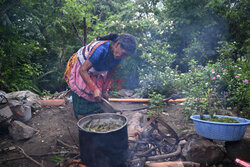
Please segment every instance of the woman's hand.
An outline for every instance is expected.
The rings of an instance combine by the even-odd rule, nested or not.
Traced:
[[[101,94],[102,94],[101,92],[96,85],[92,80],[90,77],[89,72],[88,74],[89,69],[93,66],[91,62],[88,60],[86,60],[82,66],[80,68],[80,74],[82,78],[87,85],[91,90],[92,93],[95,100],[99,102],[101,101],[101,96],[102,98]]]
[[[93,95],[95,100],[99,102],[101,101],[102,95],[101,91],[98,89],[94,89]]]

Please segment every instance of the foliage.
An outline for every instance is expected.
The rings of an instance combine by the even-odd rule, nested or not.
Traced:
[[[240,123],[238,121],[232,118],[223,117],[221,118],[214,116],[213,117],[205,118],[200,118],[203,120],[215,122],[219,122],[234,123]]]
[[[165,17],[169,18],[172,22],[171,29],[169,29],[170,33],[167,33],[166,36],[167,42],[172,46],[171,51],[176,54],[176,58],[172,65],[173,67],[178,65],[178,69],[184,72],[188,72],[188,62],[192,60],[192,59],[198,62],[199,64],[204,65],[211,60],[216,60],[220,55],[215,51],[219,41],[226,39],[227,34],[227,30],[226,21],[220,13],[215,11],[212,4],[216,3],[216,1],[204,0],[197,1],[195,0],[167,0],[163,1],[166,8],[164,11],[166,15]],[[223,4],[222,10],[228,9],[227,4]]]
[[[235,42],[235,46],[237,47],[237,52],[234,53],[236,54],[232,54],[232,59],[233,59],[235,63],[238,59],[238,58],[242,58],[246,59],[249,58],[249,49],[250,43],[249,39],[250,31],[250,23],[249,16],[250,6],[250,2],[247,0],[245,0],[237,1],[236,0],[231,3],[230,9],[226,11],[225,16],[228,22],[229,32],[230,33],[229,38],[227,41],[231,42]]]
[[[178,85],[175,81],[175,76],[169,76],[173,73],[177,73],[176,71],[169,68],[170,64],[175,60],[175,54],[169,53],[168,50],[171,47],[164,41],[164,37],[161,36],[166,30],[166,25],[169,21],[165,18],[161,18],[159,13],[160,11],[156,6],[159,4],[158,1],[151,2],[147,1],[136,1],[134,2],[130,1],[125,3],[122,7],[116,9],[122,12],[111,15],[105,22],[105,29],[111,32],[115,31],[120,33],[125,32],[131,33],[136,37],[138,44],[137,49],[137,53],[128,58],[126,58],[119,68],[116,75],[117,78],[123,78],[125,82],[123,86],[125,88],[136,88],[140,85],[143,94],[146,96],[154,91],[157,91],[168,95],[176,91]],[[114,1],[111,5],[116,6]]]
[[[106,30],[110,32],[116,32],[121,33],[125,32],[133,34],[136,37],[138,45],[137,46],[137,53],[128,58],[125,59],[119,68],[116,75],[117,78],[123,78],[125,82],[123,86],[125,88],[135,88],[139,86],[140,79],[139,78],[143,75],[149,74],[151,73],[150,69],[154,66],[157,66],[159,70],[164,71],[165,67],[169,65],[170,61],[172,62],[174,58],[174,54],[169,54],[167,51],[169,45],[162,41],[161,35],[165,29],[166,18],[165,21],[160,20],[159,14],[159,10],[157,7],[158,1],[151,2],[149,1],[125,1],[121,7],[120,3],[122,2],[116,2],[110,3],[110,6],[120,6],[116,8],[119,12],[112,10],[110,15],[106,19],[104,25]],[[144,72],[141,72],[140,69],[144,69]]]
[[[83,16],[87,21],[87,43],[102,35],[112,32],[133,34],[138,42],[136,54],[125,59],[117,71],[115,77],[124,80],[123,88],[133,89],[139,87],[144,96],[148,97],[151,93],[156,92],[168,96],[185,88],[188,96],[207,99],[215,96],[227,98],[227,107],[237,108],[245,117],[249,117],[249,82],[245,81],[249,79],[249,34],[250,26],[248,17],[249,13],[249,1],[245,0],[240,1],[234,0],[230,1],[222,0],[155,0],[151,1],[145,0],[133,1],[129,0],[117,1],[107,0],[99,1],[75,0],[33,1],[23,0],[11,7],[12,1],[2,0],[1,5],[0,28],[0,89],[7,92],[28,89],[41,95],[50,92],[66,90],[67,85],[63,79],[63,75],[67,61],[71,55],[79,49],[83,44],[76,35],[71,23],[74,23],[80,35],[83,36]],[[189,111],[199,111],[203,108],[208,111],[211,105],[209,101],[200,101],[189,100]],[[210,73],[213,68],[216,73]],[[195,62],[201,67],[194,66]],[[215,81],[210,77],[216,77]],[[228,92],[227,96],[223,92]],[[236,77],[239,73],[240,78]]]
[[[249,83],[250,73],[249,71],[250,65],[248,57],[250,55],[246,52],[241,52],[243,48],[239,49],[237,42],[232,42],[222,41],[224,42],[220,42],[221,46],[218,51],[220,53],[221,57],[219,61],[221,62],[226,70],[225,71],[223,77],[225,84],[225,88],[228,92],[228,96],[229,106],[233,108],[237,108],[239,114],[247,118],[250,118],[249,110],[250,102],[250,94]],[[230,60],[230,55],[234,55],[231,58]]]
[[[165,105],[163,101],[164,96],[158,93],[154,92],[150,94],[151,99],[150,100],[150,104],[149,108],[150,110],[148,114],[153,115],[157,115],[161,114],[164,110],[164,107]]]
[[[244,68],[237,65],[233,65],[232,61],[224,62],[219,62],[215,64],[208,64],[207,66],[197,65],[197,62],[193,61],[190,64],[190,71],[183,75],[183,83],[186,87],[184,93],[189,99],[185,101],[184,110],[188,115],[197,114],[208,114],[212,115],[218,112],[221,108],[225,109],[226,108],[228,109],[236,106],[238,110],[241,111],[242,116],[249,117],[247,110],[249,106],[249,84],[248,82],[249,72],[244,70]]]
[[[250,75],[249,68],[249,64],[247,64],[243,61],[239,61],[235,63],[229,60],[225,62],[224,61],[225,73],[223,76],[224,81],[225,85],[225,89],[227,90],[227,97],[228,105],[233,108],[235,108],[238,110],[238,114],[239,114],[245,117],[250,118],[249,110],[250,102],[250,92],[249,81]]]
[[[42,91],[44,92],[41,92],[40,96],[44,97],[48,96],[48,97],[52,95],[50,91],[46,90]]]
[[[53,162],[59,163],[60,162],[66,159],[66,158],[54,155],[50,157],[50,160]]]
[[[65,89],[66,85],[63,79],[63,74],[66,62],[73,52],[81,46],[81,45],[72,28],[72,21],[78,28],[78,24],[82,25],[82,17],[85,16],[92,19],[94,15],[89,11],[93,9],[93,5],[90,3],[86,5],[76,1],[33,1],[32,2],[24,0],[17,4],[12,8],[6,11],[0,18],[0,28],[1,42],[0,46],[1,54],[1,59],[0,88],[8,92],[11,91],[27,89],[34,91],[39,94],[44,90],[56,91]],[[13,2],[4,1],[3,9],[8,7]],[[91,27],[92,23],[88,20],[88,27]],[[92,38],[90,34],[89,36],[90,40]],[[82,33],[82,30],[78,32]]]
[[[217,111],[220,106],[222,101],[218,100],[223,97],[222,90],[220,86],[221,81],[221,77],[218,73],[217,68],[215,70],[215,65],[209,65],[205,67],[201,65],[197,65],[197,62],[191,60],[190,64],[190,68],[189,72],[183,75],[183,83],[186,87],[184,93],[189,99],[185,101],[184,110],[186,112],[190,115],[198,113],[200,114],[204,114],[204,113],[213,115]]]
[[[169,96],[180,91],[182,87],[179,77],[179,74],[174,70],[166,66],[164,71],[160,71],[155,67],[154,67],[149,70],[151,70],[150,73],[146,74],[140,76],[140,83],[142,91],[141,93],[145,96],[146,96],[154,91],[163,94],[168,97]],[[145,69],[141,69],[142,74],[144,70]]]

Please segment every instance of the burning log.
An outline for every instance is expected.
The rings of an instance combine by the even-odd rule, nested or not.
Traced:
[[[129,157],[130,161],[128,161],[129,165],[127,166],[133,166],[142,167],[146,161],[164,161],[169,158],[177,157],[180,155],[181,151],[181,145],[179,144],[179,140],[178,136],[174,130],[162,119],[158,117],[152,116],[150,118],[142,128],[138,131],[137,132],[136,140],[130,140],[129,143],[130,141],[129,147],[130,153]],[[135,128],[135,126],[132,127]],[[139,122],[138,120],[137,123]],[[177,164],[176,162],[175,165]]]
[[[178,144],[177,149],[175,152],[167,154],[153,156],[147,157],[147,160],[152,161],[154,161],[168,158],[178,156],[181,152],[181,146],[179,145]]]
[[[158,127],[157,125],[153,124],[151,124],[152,127],[157,130],[157,131],[163,139],[168,138],[172,137],[171,136],[170,134],[166,134],[161,131]],[[166,140],[164,141],[168,143],[168,145],[172,146],[174,146],[176,145],[169,142]],[[175,142],[179,141],[175,139]]]
[[[150,125],[153,122],[158,118],[156,117],[150,117],[150,119],[145,125],[142,129],[140,125],[140,121],[142,118],[142,114],[140,113],[135,113],[131,119],[129,120],[128,125],[128,136],[130,141],[137,141],[139,137],[144,135],[146,130]]]
[[[145,157],[143,158],[146,158],[147,161],[155,161],[164,159],[178,156],[181,152],[181,146],[179,145],[178,144],[177,149],[175,152],[167,154],[153,156]],[[139,158],[137,158],[130,161],[132,163],[138,162],[142,159]]]
[[[171,135],[172,133],[172,135],[176,140],[175,144],[178,144],[179,142],[179,138],[176,132],[162,119],[160,118],[156,120],[159,121],[160,125],[161,123],[166,129],[167,127],[167,131],[168,130]]]
[[[129,120],[128,125],[128,138],[129,136],[128,140],[133,141],[137,141],[139,136],[139,134],[142,130],[142,128],[140,126],[140,120],[141,120],[143,116],[142,114],[138,112],[139,113],[135,113],[131,119]]]
[[[139,156],[145,156],[154,150],[160,147],[159,146],[158,144],[156,147],[153,147],[146,151],[142,153],[136,155]],[[163,139],[159,144],[161,144],[165,141]]]

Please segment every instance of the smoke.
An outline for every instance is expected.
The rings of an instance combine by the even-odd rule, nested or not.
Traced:
[[[184,23],[180,25],[175,22],[175,29],[173,35],[170,35],[170,38],[168,40],[172,47],[173,47],[172,52],[176,53],[177,55],[176,59],[172,67],[179,66],[179,70],[183,72],[187,72],[189,68],[188,67],[188,62],[192,60],[196,60],[200,64],[204,65],[211,61],[216,61],[220,56],[217,50],[219,46],[218,41],[222,41],[227,39],[229,32],[227,24],[223,18],[215,14],[211,14],[207,13],[203,18],[199,18],[199,20],[194,20],[190,19],[188,23]],[[175,47],[176,41],[178,43]]]

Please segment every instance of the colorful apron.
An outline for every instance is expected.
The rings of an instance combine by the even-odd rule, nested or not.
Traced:
[[[73,92],[74,92],[79,96],[89,101],[96,101],[93,97],[91,92],[92,92],[91,88],[89,88],[83,80],[80,74],[80,68],[84,63],[94,52],[96,48],[107,41],[94,41],[88,45],[78,50],[68,61],[65,73],[64,72],[65,77],[64,77],[67,83]],[[101,92],[103,89],[105,80],[107,76],[107,71],[97,71],[92,67],[91,67],[88,72],[92,80],[97,86],[100,90]]]

